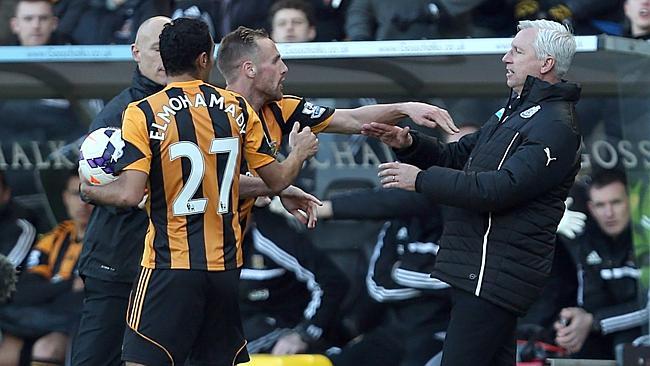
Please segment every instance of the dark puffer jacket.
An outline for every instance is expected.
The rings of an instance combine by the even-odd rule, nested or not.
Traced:
[[[407,149],[398,152],[398,159],[427,170],[419,173],[416,182],[416,190],[426,195],[432,200],[452,207],[445,218],[445,227],[433,276],[518,314],[523,314],[538,297],[551,270],[557,225],[564,211],[564,201],[579,169],[579,150],[581,137],[578,132],[574,106],[579,97],[581,87],[564,81],[553,85],[529,76],[520,97],[509,101],[508,106],[494,115],[478,132],[464,137],[458,143],[444,144],[434,139],[414,134],[414,144]]]

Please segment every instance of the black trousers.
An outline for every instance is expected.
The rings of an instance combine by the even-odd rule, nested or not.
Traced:
[[[516,362],[516,351],[515,334],[517,315],[503,308],[489,302],[468,292],[453,288],[452,293],[452,306],[451,317],[443,348],[442,366],[475,365],[504,366],[514,366]]]
[[[86,277],[84,281],[85,285],[85,295],[82,314],[78,332],[73,342],[72,351],[72,366],[118,366],[122,364],[121,357],[121,349],[126,323],[126,313],[132,284],[106,281],[94,278]]]

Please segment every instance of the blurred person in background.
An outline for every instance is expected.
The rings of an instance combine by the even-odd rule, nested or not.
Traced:
[[[337,333],[340,316],[340,307],[349,286],[347,279],[326,253],[317,248],[304,233],[300,233],[288,223],[286,218],[273,212],[267,207],[257,207],[253,210],[252,221],[247,228],[251,232],[243,238],[244,265],[240,277],[240,303],[244,333],[248,341],[247,348],[250,353],[270,353],[276,355],[303,353],[321,353],[332,344],[332,335]],[[289,215],[289,220],[294,220],[293,216]]]
[[[244,26],[250,28],[264,28],[268,29],[268,11],[274,1],[272,0],[174,0],[173,8],[171,18],[176,19],[182,17],[199,19],[203,21],[207,24],[216,43],[219,43],[219,40],[239,26]]]
[[[15,40],[14,44],[24,46],[37,46],[57,44],[61,44],[61,40],[57,36],[55,32],[58,24],[58,19],[54,14],[54,9],[52,3],[48,0],[19,0],[16,4],[13,17],[10,20],[11,31],[15,36]]]
[[[0,364],[16,364],[21,357],[49,365],[61,365],[65,361],[68,343],[74,333],[80,316],[83,297],[83,282],[77,273],[77,264],[92,206],[82,201],[79,195],[79,179],[77,170],[73,169],[68,172],[62,197],[69,219],[62,222],[54,229],[39,239],[26,261],[26,272],[21,277],[11,303],[0,308],[0,326],[4,337],[0,346]]]
[[[357,336],[338,352],[331,352],[330,358],[335,366],[352,366],[366,364],[381,366],[422,366],[437,355],[442,349],[444,335],[448,324],[451,299],[449,285],[430,276],[435,263],[439,240],[443,226],[440,207],[428,201],[426,197],[418,193],[389,189],[367,189],[335,194],[318,209],[319,219],[387,220],[377,236],[365,274],[365,290],[373,303],[356,310],[357,314],[350,314],[356,323],[366,323],[364,318],[371,317],[373,325],[366,325]]]
[[[623,18],[622,7],[624,0],[566,0],[562,1],[548,0],[517,0],[514,5],[515,20],[532,19],[549,19],[572,27],[577,35],[594,35],[604,33],[614,35],[621,35],[620,24]]]
[[[624,10],[626,18],[626,22],[624,32],[624,36],[632,38],[648,40],[650,37],[650,0],[625,0],[624,6]]]
[[[598,359],[615,359],[616,346],[631,342],[641,334],[641,326],[647,324],[647,316],[638,295],[640,272],[636,264],[630,224],[630,207],[626,179],[622,172],[614,171],[602,171],[594,173],[588,189],[588,210],[594,220],[588,224],[583,234],[564,244],[571,254],[577,268],[579,286],[576,298],[576,306],[566,307],[559,312],[555,326],[557,344],[563,347],[575,358]]]
[[[275,43],[308,42],[313,41],[317,35],[316,31],[314,11],[310,4],[302,0],[280,0],[273,4],[269,11],[269,16],[271,27],[271,37]]]
[[[79,261],[79,271],[85,283],[84,295],[85,299],[78,333],[72,348],[72,360],[74,365],[103,366],[116,366],[121,364],[121,352],[122,338],[126,325],[125,319],[130,291],[138,270],[138,264],[144,248],[144,240],[149,220],[146,212],[137,208],[121,208],[97,205],[92,211],[83,249]],[[95,118],[89,128],[89,132],[104,127],[121,127],[123,111],[129,103],[142,99],[163,89],[167,78],[159,51],[159,36],[164,26],[172,20],[166,17],[158,16],[146,20],[138,30],[135,42],[131,46],[132,56],[137,66],[134,72],[131,86],[113,98]]]
[[[146,20],[154,16],[168,16],[171,12],[171,0],[89,0],[85,1],[73,0],[59,0],[56,10],[62,11],[61,22],[63,27],[62,32],[67,32],[74,43],[87,45],[98,44],[129,44],[134,43],[139,26]]]
[[[408,0],[396,2],[388,2],[381,0],[352,0],[347,9],[345,27],[346,34],[349,40],[358,41],[381,40],[409,40],[446,38],[467,36],[469,31],[462,21],[462,17],[486,0],[466,0],[462,1],[450,0],[433,1],[429,0]]]
[[[35,175],[35,170],[52,169],[63,171],[73,166],[75,162],[68,160],[60,154],[52,161],[45,161],[44,157],[55,151],[66,142],[72,141],[84,132],[85,128],[81,121],[81,108],[78,100],[58,99],[17,99],[0,99],[0,143],[4,161],[9,163],[5,169],[6,179],[13,188],[13,198],[40,212],[37,228],[39,234],[48,231],[56,224],[56,220],[46,215],[49,211],[48,202],[44,199]],[[62,43],[56,31],[58,20],[54,15],[52,2],[45,0],[18,0],[11,21],[11,29],[15,36],[12,44],[24,46],[35,46],[54,45]],[[59,84],[44,82],[60,95],[66,96],[66,90],[61,90]]]
[[[25,218],[27,213],[12,200],[12,191],[5,178],[4,172],[0,171],[0,254],[5,256],[12,264],[14,268],[21,270],[34,242],[36,235],[36,230],[33,224],[29,220]]]

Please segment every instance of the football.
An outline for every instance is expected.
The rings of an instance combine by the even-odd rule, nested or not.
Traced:
[[[81,176],[85,178],[91,185],[103,185],[114,181],[117,177],[115,174],[115,165],[122,155],[125,144],[121,136],[121,130],[116,128],[107,127],[95,130],[88,135],[83,142],[80,149],[79,171]]]

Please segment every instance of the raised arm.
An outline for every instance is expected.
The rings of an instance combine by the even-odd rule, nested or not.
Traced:
[[[363,125],[372,122],[394,125],[400,120],[407,117],[411,118],[416,124],[430,128],[434,128],[439,127],[449,134],[453,134],[459,131],[449,114],[446,110],[429,104],[417,102],[404,102],[406,103],[382,104],[364,106],[352,109],[339,109],[334,112],[332,120],[329,125],[324,131],[327,132],[352,134],[360,133]]]

